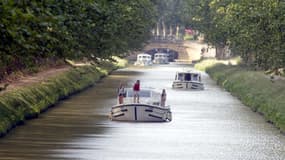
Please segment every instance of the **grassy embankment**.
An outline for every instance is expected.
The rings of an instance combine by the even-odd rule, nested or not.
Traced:
[[[285,133],[285,85],[284,80],[280,80],[272,81],[262,72],[249,70],[243,67],[239,66],[227,65],[220,61],[214,60],[206,60],[194,66],[196,69],[205,70],[219,85],[223,87],[241,100],[245,105],[249,106],[252,110],[262,114],[268,122],[272,123],[281,130],[281,132]]]
[[[104,62],[98,66],[90,65],[73,68],[66,72],[51,78],[43,82],[38,83],[32,86],[24,87],[4,94],[0,96],[0,137],[5,135],[14,127],[20,124],[23,124],[25,120],[37,117],[41,113],[45,111],[59,101],[92,85],[101,78],[105,76],[117,68],[122,67],[126,65],[126,61],[119,59],[118,63]]]

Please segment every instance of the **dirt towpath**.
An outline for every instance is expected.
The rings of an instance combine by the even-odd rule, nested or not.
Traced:
[[[17,77],[17,79],[9,80],[6,82],[0,83],[1,88],[2,87],[6,84],[9,84],[7,88],[4,90],[0,91],[0,95],[1,95],[6,92],[22,87],[31,85],[35,83],[41,82],[47,80],[47,79],[58,75],[69,70],[72,67],[67,65],[61,65],[63,66],[52,67],[44,70],[37,73],[21,76],[22,77]]]

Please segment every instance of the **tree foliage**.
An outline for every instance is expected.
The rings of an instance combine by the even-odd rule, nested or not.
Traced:
[[[0,47],[0,73],[2,76],[14,70],[36,65],[37,63],[41,63],[41,59],[54,58],[87,58],[95,60],[98,58],[108,58],[114,55],[120,55],[130,51],[140,49],[149,38],[151,29],[154,24],[155,9],[151,0],[115,0],[117,1],[103,0],[98,1],[90,0],[40,0],[36,1],[24,0],[19,1],[9,0],[4,0],[0,2],[0,36],[1,40]]]
[[[186,22],[196,29],[205,34],[205,41],[217,47],[228,45],[233,52],[237,55],[241,55],[247,64],[253,64],[257,67],[265,69],[280,68],[285,67],[285,2],[278,0],[220,0],[184,0],[188,3],[187,7],[189,11],[188,14],[188,18]]]

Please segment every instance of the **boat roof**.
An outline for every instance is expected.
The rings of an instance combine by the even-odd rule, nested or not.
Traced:
[[[155,95],[159,94],[159,93],[153,90],[148,89],[144,88],[142,89],[140,89],[139,93],[140,97],[145,97],[145,98],[149,97],[153,97]],[[127,96],[126,94],[126,97],[133,97],[134,95],[133,89],[131,88],[125,88]]]
[[[155,53],[155,55],[169,55],[166,53]]]
[[[178,71],[177,74],[201,74],[201,73],[196,71],[190,70],[186,70],[188,71]]]
[[[117,104],[111,108],[114,108],[124,106],[145,106],[154,107],[163,108],[161,107],[163,106],[159,106],[161,98],[160,100],[161,92],[157,89],[155,89],[141,88],[139,92],[140,102],[141,103],[134,103],[134,93],[133,88],[125,88],[124,102],[123,104]],[[168,107],[162,107],[169,110],[169,105]]]
[[[136,55],[138,56],[149,56],[150,58],[151,55],[143,53],[139,54]]]

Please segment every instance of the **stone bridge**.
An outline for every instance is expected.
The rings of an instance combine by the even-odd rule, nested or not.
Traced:
[[[147,45],[143,50],[143,52],[147,53],[151,52],[155,50],[169,50],[173,52],[177,52],[178,54],[178,60],[189,60],[187,53],[186,48],[184,45],[183,41],[179,41],[173,42],[169,41],[165,41],[155,42],[153,41]]]
[[[178,54],[178,58],[174,61],[181,62],[190,62],[200,60],[201,56],[201,49],[204,48],[202,47],[207,48],[207,45],[199,41],[150,41],[148,45],[145,46],[143,50],[139,52],[135,52],[132,56],[129,57],[129,59],[135,61],[136,59],[136,54],[143,52],[146,53],[157,52],[156,49],[158,50],[163,49],[163,50],[167,49],[171,51],[179,53]],[[209,57],[214,57],[215,54],[213,49],[210,49],[206,56]]]
[[[151,41],[148,45],[147,44],[143,50],[143,52],[148,53],[156,49],[168,49],[174,51],[176,51],[178,54],[178,59],[175,61],[185,61],[190,62],[199,60],[201,57],[201,49],[204,47],[206,47],[206,45],[197,41]]]

